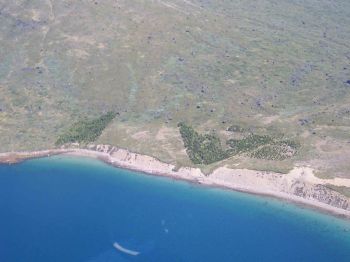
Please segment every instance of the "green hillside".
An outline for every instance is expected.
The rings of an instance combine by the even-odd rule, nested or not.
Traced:
[[[221,164],[265,170],[286,171],[296,163],[308,164],[318,169],[323,176],[350,176],[350,60],[350,2],[346,0],[333,1],[323,0],[293,1],[288,0],[230,1],[173,0],[71,1],[24,0],[20,1],[6,1],[0,5],[0,152],[51,148],[67,142],[104,143],[127,148],[133,151],[154,156],[164,161],[181,165],[198,165],[204,169],[210,169]],[[178,126],[179,123],[185,123],[194,129],[200,154],[186,148]],[[91,123],[109,112],[114,112],[115,117],[95,130],[90,130]],[[85,138],[80,140],[80,130]]]

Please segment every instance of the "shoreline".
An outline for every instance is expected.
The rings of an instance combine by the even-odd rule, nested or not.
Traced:
[[[47,157],[55,155],[59,155],[94,158],[104,162],[115,167],[140,172],[147,175],[161,176],[177,180],[183,180],[198,185],[236,191],[254,195],[274,198],[314,210],[329,214],[341,218],[350,219],[350,199],[326,187],[329,182],[340,183],[336,179],[330,180],[319,179],[313,175],[313,170],[309,167],[295,167],[289,174],[283,174],[271,172],[242,169],[230,169],[225,166],[215,169],[212,173],[207,176],[203,174],[199,168],[182,167],[177,170],[174,165],[168,164],[160,161],[156,158],[131,152],[125,149],[118,148],[108,145],[97,145],[96,147],[87,149],[70,148],[64,149],[57,149],[27,152],[20,152],[0,153],[0,164],[15,164],[29,159]],[[350,181],[350,179],[343,179],[346,186]]]

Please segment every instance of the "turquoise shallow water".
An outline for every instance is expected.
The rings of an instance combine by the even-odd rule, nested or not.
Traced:
[[[217,189],[207,188],[187,183],[114,168],[96,160],[57,156],[49,158],[31,160],[15,165],[0,165],[0,262],[21,261],[161,261],[350,261],[350,222],[272,199]],[[124,247],[141,253],[137,256],[124,254],[113,247],[115,241]]]

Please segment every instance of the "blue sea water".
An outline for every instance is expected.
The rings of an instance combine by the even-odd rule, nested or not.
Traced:
[[[57,156],[53,157],[33,160],[14,165],[0,165],[0,262],[83,261],[95,262],[106,261],[350,261],[350,222],[280,201],[246,194],[204,187],[160,177],[154,177],[126,170],[114,168],[96,160]],[[115,242],[128,249],[140,252],[138,257],[123,253],[112,247]]]

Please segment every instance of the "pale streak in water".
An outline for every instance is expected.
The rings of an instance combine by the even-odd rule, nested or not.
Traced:
[[[124,253],[131,255],[136,256],[140,254],[140,252],[135,251],[127,249],[123,247],[116,242],[113,245],[116,249]]]

